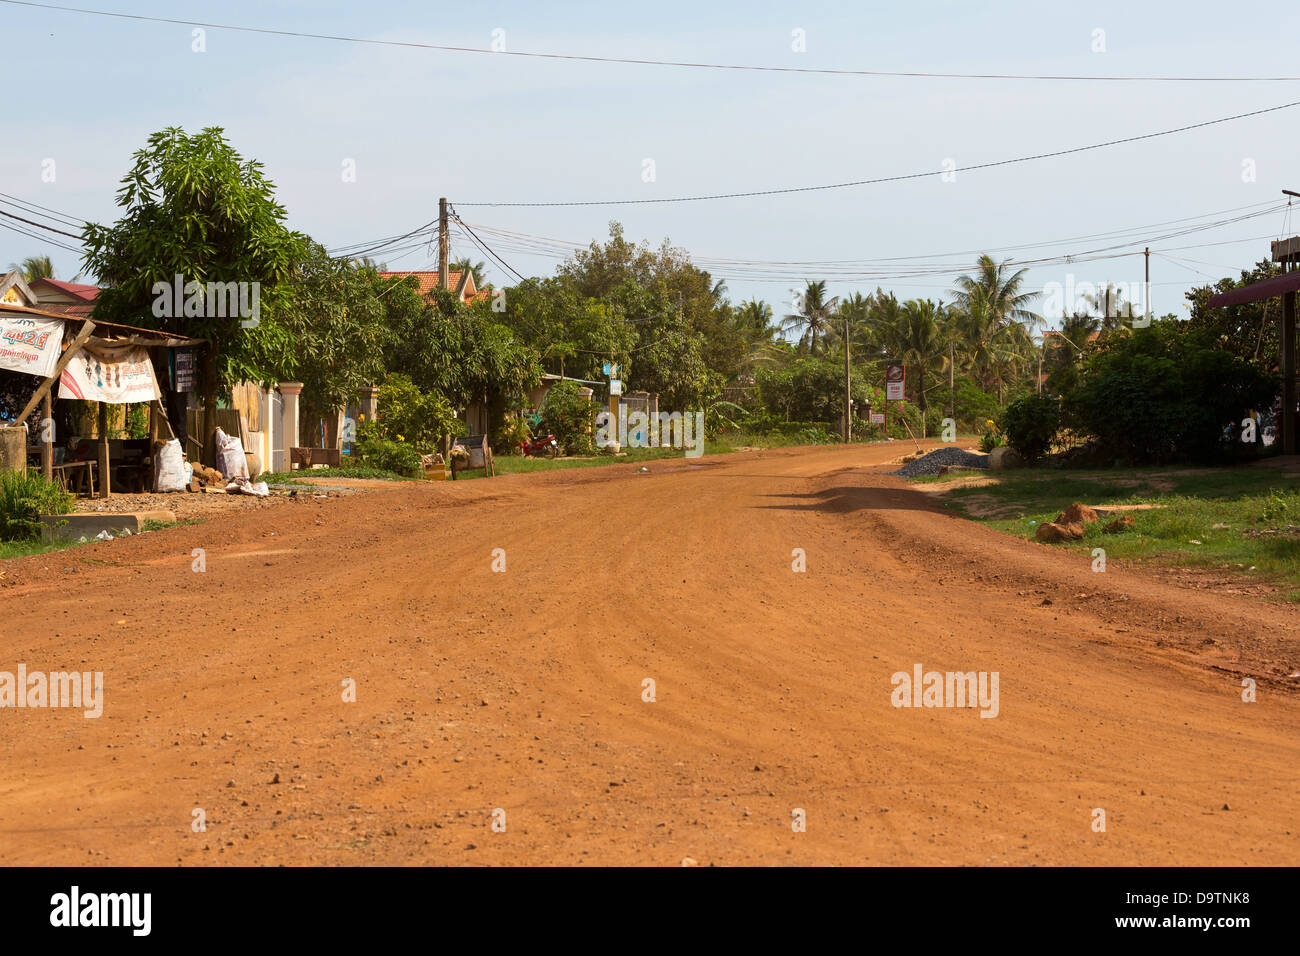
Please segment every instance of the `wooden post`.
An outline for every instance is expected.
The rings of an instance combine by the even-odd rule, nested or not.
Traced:
[[[1294,455],[1297,448],[1296,417],[1296,291],[1283,293],[1283,309],[1281,341],[1283,386],[1283,407],[1282,412],[1283,454]]]
[[[99,448],[98,459],[98,468],[100,477],[99,498],[109,498],[111,491],[110,466],[108,431],[108,404],[100,401],[98,409]]]
[[[42,472],[47,481],[53,481],[53,443],[54,439],[52,418],[53,408],[53,399],[48,389],[42,399],[41,443],[41,462]]]
[[[53,374],[40,385],[14,421],[19,423],[24,422],[31,413],[59,380],[63,371],[95,330],[94,322],[86,321],[77,337],[73,341],[64,351],[54,369]]]

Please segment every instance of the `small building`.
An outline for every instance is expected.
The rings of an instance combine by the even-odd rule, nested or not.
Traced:
[[[55,312],[79,318],[88,318],[93,310],[95,300],[100,290],[98,286],[68,282],[51,278],[41,278],[32,281],[29,285],[37,300],[37,307],[48,312]]]
[[[450,270],[448,274],[448,288],[455,292],[462,302],[469,304],[489,298],[491,294],[488,290],[481,290],[476,287],[472,271]],[[382,278],[399,278],[414,277],[418,291],[426,298],[440,287],[439,274],[437,270],[425,271],[395,271],[378,273]]]

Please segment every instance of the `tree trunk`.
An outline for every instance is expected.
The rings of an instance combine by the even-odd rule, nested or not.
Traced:
[[[217,381],[215,345],[210,343],[204,350],[203,365],[204,407],[202,434],[200,438],[203,450],[203,463],[210,467],[215,467],[215,448],[214,433],[216,425],[217,397]]]

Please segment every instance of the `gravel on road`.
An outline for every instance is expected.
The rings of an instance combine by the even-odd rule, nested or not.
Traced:
[[[988,455],[974,453],[955,447],[947,447],[935,450],[913,461],[907,463],[891,474],[907,478],[938,475],[943,467],[989,468]]]

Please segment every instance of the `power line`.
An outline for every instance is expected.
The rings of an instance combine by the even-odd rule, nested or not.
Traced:
[[[984,252],[1025,251],[1093,240],[1116,240],[1112,243],[1078,252],[1012,262],[1016,266],[1091,261],[1119,257],[1105,254],[1128,248],[1122,256],[1141,254],[1130,247],[1136,244],[1145,245],[1273,214],[1281,205],[1274,200],[1182,218],[1069,238],[955,252],[861,260],[770,261],[734,258],[717,258],[691,253],[692,263],[735,279],[755,281],[789,281],[796,273],[813,271],[835,281],[864,281],[952,275],[969,269],[969,262],[936,262],[932,260]],[[550,258],[567,258],[581,244],[478,224],[473,226],[485,235],[500,237],[496,241],[498,247]],[[1178,227],[1156,233],[1160,226]],[[1196,248],[1192,245],[1169,249]],[[1224,217],[1225,213],[1242,213]]]
[[[75,239],[80,241],[81,236],[71,233],[21,217],[11,213],[0,210],[0,215],[8,217],[35,227]]]
[[[79,255],[81,254],[81,250],[58,241],[47,236],[32,232],[19,226],[15,226],[0,220],[0,227],[7,230]]]
[[[1184,132],[1292,108],[1300,104],[1300,100],[1285,104],[1170,129],[1111,140],[1099,143],[945,170],[936,170],[839,183],[738,192],[677,197],[610,200],[532,202],[457,202],[462,206],[513,207],[566,207],[679,203],[758,197],[822,191],[919,179],[1006,166],[1085,152]]]
[[[1300,76],[1276,75],[1234,76],[1017,74],[866,70],[802,67],[791,67],[583,55],[526,51],[491,50],[482,48],[283,30],[123,13],[19,0],[0,0],[11,5],[100,17],[208,28],[228,31],[389,47],[550,60],[730,71],[889,78],[961,79],[1029,81],[1114,82],[1299,82]]]
[[[490,256],[498,262],[506,269],[513,274],[521,281],[525,281],[525,277],[507,263],[488,247],[460,217],[453,212],[453,217],[458,224],[467,230],[469,234],[478,245]]]
[[[35,215],[42,215],[48,219],[77,228],[85,227],[86,220],[80,220],[39,204],[32,203],[6,193],[0,192],[0,203],[13,206]]]

